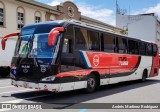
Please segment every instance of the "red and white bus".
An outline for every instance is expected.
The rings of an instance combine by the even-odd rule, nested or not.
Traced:
[[[16,33],[5,36],[2,40],[2,46],[5,50],[5,43],[8,38],[16,35],[18,39],[17,42],[14,55],[11,64],[11,73],[12,85],[18,87],[33,88],[31,89],[46,90],[56,92],[66,91],[80,89],[84,89],[88,92],[94,92],[98,86],[133,80],[141,80],[145,82],[146,78],[157,76],[159,72],[159,55],[157,45],[154,43],[141,40],[121,35],[100,27],[85,23],[74,20],[64,20],[62,21],[57,21],[47,22],[30,25],[23,27],[20,33]]]

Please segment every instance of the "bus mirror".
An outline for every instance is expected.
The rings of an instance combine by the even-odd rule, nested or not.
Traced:
[[[62,27],[55,27],[57,28],[53,28],[50,32],[48,36],[48,45],[50,46],[54,46],[56,42],[58,34],[61,32],[64,32],[64,28]]]
[[[58,31],[53,31],[55,32],[49,33],[48,38],[48,45],[50,46],[54,46],[55,42],[56,42],[56,38],[59,33]]]
[[[9,37],[18,36],[19,36],[19,33],[11,33],[13,34],[9,34],[3,37],[1,41],[2,49],[3,50],[5,50],[6,42]]]

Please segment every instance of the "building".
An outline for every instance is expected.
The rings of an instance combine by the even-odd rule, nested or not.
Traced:
[[[2,37],[8,34],[16,32],[20,32],[20,29],[25,25],[30,24],[47,21],[61,20],[64,19],[75,19],[83,22],[90,23],[96,25],[112,30],[113,32],[120,33],[122,32],[122,29],[118,28],[117,28],[106,23],[101,22],[97,20],[81,15],[81,13],[78,8],[73,2],[67,1],[56,6],[52,6],[41,3],[34,0],[0,0],[0,41]],[[16,39],[18,38],[10,38],[9,40],[8,38],[7,45],[5,51],[2,51],[1,47],[1,43],[0,46],[0,76],[6,76],[9,74],[10,64],[13,54],[16,43]]]
[[[119,11],[117,11],[116,18],[116,26],[125,30],[126,30],[127,33],[129,37],[132,37],[145,40],[150,41],[156,42],[158,44],[159,50],[160,52],[160,22],[157,17],[154,13],[145,14],[133,15],[128,15],[124,14]]]
[[[119,32],[119,33],[123,30],[119,28],[117,28],[106,23],[101,22],[97,20],[81,15],[81,13],[78,9],[78,8],[73,2],[67,1],[61,4],[56,6],[52,6],[48,5],[32,0],[0,0],[0,37],[2,37],[7,34],[14,32],[19,32],[21,28],[25,25],[40,22],[47,21],[51,21],[63,19],[74,19],[89,23],[97,25],[113,30],[115,32]]]

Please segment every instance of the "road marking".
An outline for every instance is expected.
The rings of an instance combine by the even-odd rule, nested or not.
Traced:
[[[5,88],[9,88],[14,87],[16,86],[6,86],[4,87],[0,87],[0,89]]]
[[[14,91],[4,92],[0,93],[0,95],[2,94],[13,93],[23,92],[27,91],[25,92],[30,91],[36,91],[31,89],[26,89],[24,90],[20,90]]]
[[[48,94],[46,95],[42,95],[33,97],[29,97],[27,98],[14,100],[2,102],[0,102],[0,103],[4,104],[2,103],[15,103],[16,104],[22,102],[23,100],[27,100],[39,98],[52,95],[54,94]],[[0,109],[0,112],[4,111],[8,111],[13,109]]]

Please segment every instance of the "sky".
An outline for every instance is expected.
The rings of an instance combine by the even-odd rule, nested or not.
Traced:
[[[99,20],[108,24],[114,25],[115,27],[115,22],[116,4],[116,0],[69,0],[71,1],[77,5],[81,14],[95,19]],[[127,14],[133,14],[131,15],[146,13],[155,13],[160,19],[160,0],[117,0],[119,5],[120,9],[124,10],[125,9]],[[54,6],[66,1],[67,0],[35,0],[52,6]]]

